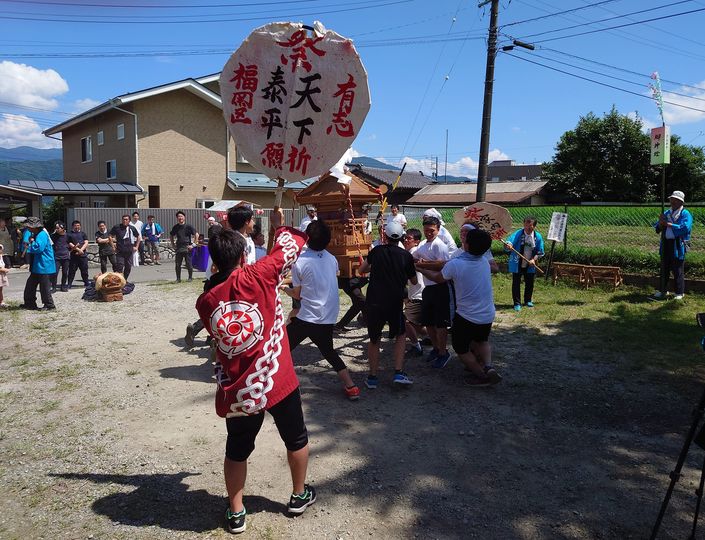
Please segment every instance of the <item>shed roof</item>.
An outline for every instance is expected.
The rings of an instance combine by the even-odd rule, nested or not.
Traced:
[[[228,184],[234,190],[267,191],[274,191],[277,187],[277,182],[269,178],[265,175],[257,173],[252,173],[233,171],[228,172]],[[316,179],[312,178],[297,182],[284,184],[286,189],[291,189],[295,191],[299,191],[314,183]]]
[[[8,180],[6,185],[45,195],[78,194],[94,195],[92,194],[113,194],[142,193],[142,188],[133,184],[126,183],[82,182],[41,180]]]
[[[464,183],[462,184],[437,184],[428,186],[420,190],[406,202],[409,204],[434,204],[463,205],[475,201],[477,190],[477,183]],[[486,201],[496,203],[520,203],[539,193],[547,183],[546,181],[528,181],[526,182],[491,182],[486,184]]]
[[[399,174],[398,170],[369,167],[358,164],[351,164],[349,167],[352,173],[359,176],[365,180],[370,181],[378,185],[384,184],[391,188]],[[426,186],[435,181],[433,178],[424,175],[420,172],[409,172],[405,171],[401,176],[397,189],[410,190],[417,190]]]

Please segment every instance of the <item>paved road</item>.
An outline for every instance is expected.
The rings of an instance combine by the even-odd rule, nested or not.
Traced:
[[[141,266],[133,269],[130,275],[129,282],[142,283],[158,281],[175,281],[175,270],[173,260],[158,266]],[[3,290],[6,301],[22,301],[22,295],[29,271],[13,268],[10,274],[8,274],[10,285]],[[205,279],[205,273],[194,269],[193,280],[201,280]],[[77,272],[77,276],[74,282],[74,290],[79,290],[75,287],[82,284],[80,277],[80,273]],[[89,276],[93,276],[99,272],[99,268],[89,267]],[[182,268],[182,279],[186,279],[188,275],[186,269]]]

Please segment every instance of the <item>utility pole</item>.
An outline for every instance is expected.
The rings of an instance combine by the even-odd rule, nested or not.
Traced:
[[[499,0],[485,0],[479,3],[478,7],[481,7],[491,2],[491,11],[487,52],[485,86],[481,134],[479,163],[476,202],[480,202],[485,201],[486,195],[486,188],[488,173],[488,163],[493,90],[495,60],[497,51],[497,38],[498,30],[497,25],[499,6]]]
[[[448,154],[448,129],[446,129],[445,153],[445,157],[444,178],[444,183],[447,183],[447,174]]]

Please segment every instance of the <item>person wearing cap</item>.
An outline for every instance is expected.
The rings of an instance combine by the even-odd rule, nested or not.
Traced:
[[[298,228],[300,231],[305,232],[308,226],[312,221],[317,220],[316,208],[313,206],[307,206],[307,214],[302,220]]]
[[[367,258],[358,269],[361,274],[370,273],[367,294],[367,327],[369,339],[368,348],[369,372],[366,382],[367,389],[375,389],[378,385],[378,377],[380,346],[379,342],[385,325],[389,326],[389,339],[394,339],[393,357],[395,373],[392,382],[396,387],[409,387],[413,382],[403,370],[406,334],[402,303],[407,295],[407,281],[417,285],[417,279],[413,256],[398,244],[404,236],[404,230],[399,223],[390,223],[385,228],[385,243],[371,250]]]
[[[662,264],[662,270],[666,272],[661,277],[661,290],[655,292],[651,298],[659,301],[665,299],[667,294],[667,284],[669,276],[672,272],[675,284],[675,300],[682,300],[684,296],[685,281],[684,276],[684,262],[692,229],[693,221],[692,215],[684,206],[685,194],[681,191],[674,191],[669,197],[671,208],[661,215],[655,229],[658,234],[663,233],[660,248],[660,254],[665,260],[665,264]]]
[[[222,230],[222,225],[218,222],[214,216],[209,216],[207,220],[208,223],[207,236],[209,240],[216,232]]]
[[[26,225],[31,234],[28,238],[27,253],[32,255],[32,261],[29,275],[24,290],[24,304],[20,307],[31,310],[39,310],[36,300],[37,287],[39,287],[43,305],[42,310],[54,310],[55,306],[51,292],[51,277],[56,271],[54,253],[50,238],[41,220],[36,217],[29,217],[26,221]]]
[[[438,237],[447,247],[449,255],[456,251],[458,248],[456,243],[451,233],[447,229],[440,213],[434,208],[425,210],[422,216],[422,220],[428,217],[434,217],[439,220],[440,227],[439,225]],[[420,243],[425,244],[425,240]]]

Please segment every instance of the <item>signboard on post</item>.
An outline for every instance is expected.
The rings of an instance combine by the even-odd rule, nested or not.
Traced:
[[[493,240],[501,240],[511,231],[512,219],[511,215],[508,210],[502,207],[491,203],[479,202],[466,207],[462,208],[455,212],[453,218],[456,224],[460,227],[464,224],[472,224],[491,235]]]
[[[664,165],[670,163],[670,128],[666,126],[656,127],[651,129],[651,154],[650,165]]]
[[[564,239],[567,225],[568,215],[567,213],[553,212],[547,236],[547,240],[557,242],[562,242]]]
[[[269,178],[295,182],[323,174],[333,167],[355,139],[370,108],[370,99],[366,72],[351,41],[317,23],[315,29],[308,30],[301,23],[269,23],[253,31],[226,63],[219,79],[225,120],[241,154],[254,166]]]

